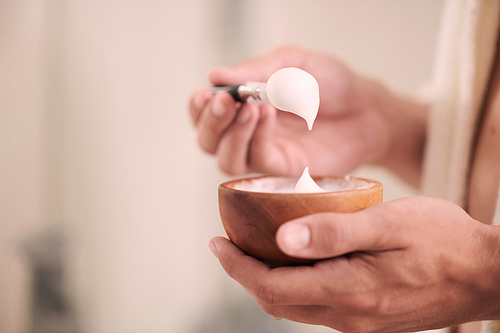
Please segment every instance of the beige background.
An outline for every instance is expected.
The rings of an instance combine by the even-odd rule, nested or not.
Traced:
[[[433,50],[442,2],[434,0],[353,0],[258,0],[252,1],[210,0],[158,1],[84,0],[27,0],[23,1],[0,1],[0,333],[28,333],[31,319],[31,274],[21,244],[49,226],[60,226],[67,234],[65,289],[77,315],[80,331],[101,333],[154,332],[196,332],[233,305],[238,304],[266,320],[246,294],[225,275],[207,248],[209,237],[222,233],[217,210],[216,186],[227,177],[219,172],[213,159],[199,150],[186,110],[187,97],[195,87],[206,84],[205,73],[212,66],[229,65],[245,57],[259,54],[282,43],[296,43],[336,54],[362,73],[384,80],[392,88],[403,93],[414,93],[431,74]],[[386,201],[414,193],[381,170],[363,167],[355,173],[384,181]],[[272,325],[276,332],[319,332],[327,329],[284,322]]]

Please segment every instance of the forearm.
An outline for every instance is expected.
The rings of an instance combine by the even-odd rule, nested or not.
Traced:
[[[476,320],[500,320],[500,230],[500,226],[482,225],[480,234],[471,236],[476,236],[477,241],[481,243],[482,249],[482,254],[477,259],[476,273],[474,269],[469,277],[474,283],[471,284],[471,290],[478,290],[481,296],[478,300],[478,311]]]
[[[371,103],[384,121],[386,125],[386,132],[384,133],[387,137],[386,143],[375,163],[385,167],[410,184],[415,187],[419,187],[421,178],[424,150],[427,132],[427,118],[429,106],[411,99],[400,96],[393,93],[383,86],[379,84],[371,82],[366,82],[369,86]]]

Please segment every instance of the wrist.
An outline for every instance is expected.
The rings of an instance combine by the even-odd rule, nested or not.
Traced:
[[[372,82],[366,82],[370,87],[365,89],[369,94],[367,107],[373,108],[380,118],[383,125],[381,136],[385,136],[384,144],[380,148],[377,158],[372,163],[382,166],[386,168],[413,186],[418,187],[420,182],[427,129],[427,123],[428,105],[416,101],[412,99],[395,94],[382,85]]]

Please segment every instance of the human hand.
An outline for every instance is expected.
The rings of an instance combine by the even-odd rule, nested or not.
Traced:
[[[378,162],[389,150],[389,138],[390,132],[387,128],[387,116],[378,110],[372,94],[381,91],[363,78],[355,74],[343,64],[331,56],[307,51],[297,47],[287,46],[275,50],[263,56],[245,61],[231,68],[215,68],[209,74],[209,79],[213,85],[234,85],[252,81],[266,82],[271,74],[283,67],[298,67],[308,72],[317,79],[320,89],[320,109],[312,131],[308,130],[305,121],[294,114],[278,111],[270,105],[261,106],[236,103],[227,92],[213,95],[207,87],[198,88],[193,94],[190,101],[190,114],[198,132],[198,140],[200,145],[206,152],[217,155],[218,162],[222,170],[230,174],[241,174],[252,172],[286,175],[299,175],[307,165],[313,174],[343,174],[365,162]]]
[[[439,199],[421,198],[405,198],[372,206],[362,211],[350,214],[325,213],[308,216],[285,223],[277,232],[276,239],[282,251],[292,256],[308,258],[331,258],[311,266],[270,268],[259,261],[243,253],[225,238],[215,237],[210,245],[226,272],[246,289],[266,312],[274,316],[300,322],[327,326],[345,332],[387,332],[424,330],[449,326],[471,321],[500,318],[500,288],[497,282],[500,277],[500,254],[498,248],[500,233],[498,227],[487,226],[474,220],[456,205]]]

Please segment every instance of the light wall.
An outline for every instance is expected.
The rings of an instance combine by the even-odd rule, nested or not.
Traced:
[[[157,332],[193,332],[227,302],[252,302],[241,289],[225,275],[207,248],[209,237],[222,233],[217,210],[217,185],[227,177],[217,170],[215,161],[196,146],[195,133],[189,121],[186,106],[189,95],[195,87],[206,84],[205,73],[211,66],[228,65],[245,57],[257,55],[283,43],[295,43],[336,54],[362,73],[384,80],[392,88],[407,94],[415,91],[430,76],[434,43],[442,2],[433,0],[378,0],[374,1],[308,0],[238,0],[134,1],[106,0],[42,1],[0,2],[0,333],[27,333],[30,320],[30,277],[28,263],[18,245],[45,227],[56,224],[65,230],[70,244],[66,253],[68,274],[65,287],[78,315],[79,326],[86,332],[98,333]],[[384,180],[386,200],[414,193],[404,185],[379,169],[363,168],[355,172]],[[326,329],[297,324],[283,325],[291,332],[318,332]]]
[[[46,212],[46,185],[45,181],[44,130],[43,108],[44,100],[43,71],[43,57],[42,46],[44,38],[43,6],[42,2],[14,2],[0,1],[0,8],[0,332],[12,333],[27,332],[28,324],[26,313],[30,305],[29,290],[30,277],[26,269],[22,243],[32,230],[43,224]]]

